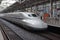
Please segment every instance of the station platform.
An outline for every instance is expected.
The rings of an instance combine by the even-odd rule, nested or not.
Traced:
[[[52,31],[56,33],[60,34],[59,30],[60,32],[60,19],[58,18],[47,18],[45,21],[46,24],[47,22],[48,26],[48,30]]]
[[[3,34],[2,33],[0,29],[0,40],[4,40]]]
[[[57,27],[60,27],[60,19],[58,18],[48,18],[44,21],[49,25]]]

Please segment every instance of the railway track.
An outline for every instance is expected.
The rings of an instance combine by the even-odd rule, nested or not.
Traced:
[[[52,40],[60,40],[60,35],[50,32],[46,32],[42,33],[35,33],[38,35],[48,38]]]
[[[24,33],[27,35],[27,34],[30,34],[31,33],[30,37],[33,37],[31,35],[35,35],[34,37],[35,37],[35,40],[36,40],[36,38],[38,36],[40,38],[43,37],[43,39],[46,38],[46,40],[60,40],[60,35],[59,34],[56,34],[52,32],[47,31],[47,32],[41,33],[41,32],[38,32],[38,33],[31,33],[31,32],[28,33],[24,30]],[[15,21],[14,23],[16,23]],[[40,36],[42,36],[40,37]],[[11,21],[10,21],[11,22]],[[19,30],[19,29],[18,29]],[[23,33],[22,34],[23,34]],[[37,36],[36,35],[37,35]],[[36,37],[35,36],[36,36]],[[37,39],[38,39],[38,38]]]
[[[0,30],[2,34],[3,38],[3,40],[8,40],[8,38],[4,31],[3,30],[0,24]]]
[[[4,24],[0,21],[0,28],[2,31],[2,35],[3,33],[4,40],[22,40],[19,36],[10,29]]]

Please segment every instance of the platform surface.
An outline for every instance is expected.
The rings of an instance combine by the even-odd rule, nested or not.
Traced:
[[[59,20],[57,19],[52,18],[50,19],[46,19],[46,21],[45,22],[49,25],[57,27],[60,27],[60,18]]]
[[[0,40],[4,40],[3,36],[1,32],[1,29],[0,31]]]

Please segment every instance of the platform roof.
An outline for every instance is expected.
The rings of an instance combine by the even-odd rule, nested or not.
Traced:
[[[1,2],[3,0],[0,0],[0,4]]]
[[[28,0],[24,1],[24,2],[20,4],[19,2],[14,3],[14,4],[8,7],[4,10],[1,12],[8,12],[13,11],[11,12],[18,10],[30,7],[36,5],[38,5],[50,2],[50,0],[33,0],[35,1],[31,0]],[[56,1],[58,0],[54,0],[52,1]]]

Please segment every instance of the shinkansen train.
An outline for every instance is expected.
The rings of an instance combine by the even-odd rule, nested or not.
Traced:
[[[15,12],[13,13],[9,13],[4,15],[3,17],[4,17],[16,20],[19,19],[19,21],[18,22],[23,25],[25,25],[23,27],[27,29],[31,29],[38,30],[43,30],[48,28],[47,23],[43,22],[37,15],[31,12]],[[11,19],[11,21],[12,21],[12,20]]]

